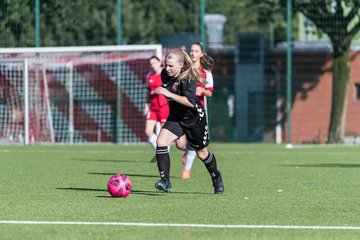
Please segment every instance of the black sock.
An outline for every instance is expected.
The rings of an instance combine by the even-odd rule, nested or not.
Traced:
[[[217,165],[215,155],[213,153],[209,152],[209,154],[203,161],[206,167],[212,178],[213,179],[218,178],[220,174],[219,173],[217,169]]]
[[[168,147],[159,147],[159,145],[156,149],[156,153],[157,163],[161,179],[164,181],[169,182],[170,164],[170,160]]]

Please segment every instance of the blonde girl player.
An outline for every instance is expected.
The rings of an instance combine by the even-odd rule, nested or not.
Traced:
[[[146,116],[145,132],[149,142],[155,151],[156,149],[156,142],[157,136],[154,131],[157,123],[160,122],[161,126],[165,123],[169,113],[169,109],[166,97],[156,94],[154,90],[162,85],[161,77],[162,65],[160,60],[157,56],[152,56],[149,60],[150,66],[153,72],[147,76],[147,87],[148,89],[147,100],[144,107],[144,114]],[[156,154],[150,161],[152,162],[156,162]]]
[[[190,146],[195,150],[197,155],[203,162],[211,177],[215,194],[220,194],[224,192],[224,186],[221,173],[217,167],[217,161],[215,155],[206,148],[210,142],[208,137],[209,133],[206,118],[206,114],[203,106],[196,95],[197,82],[204,83],[205,80],[195,67],[187,53],[180,49],[176,48],[171,50],[166,54],[165,61],[165,68],[161,74],[163,86],[155,89],[155,93],[164,95],[168,99],[169,105],[169,115],[167,120],[161,129],[157,139],[157,146],[156,151],[157,163],[161,180],[155,183],[155,188],[165,192],[172,192],[172,188],[170,180],[170,158],[168,146],[174,141],[185,135]]]
[[[214,62],[214,60],[204,52],[203,44],[199,42],[194,42],[191,46],[189,54],[192,61],[194,65],[202,76],[206,79],[205,83],[197,83],[196,94],[198,97],[206,112],[207,112],[206,97],[212,97],[212,93],[214,88],[213,81],[213,77],[211,72]],[[196,153],[194,149],[188,144],[185,137],[183,137],[177,141],[177,147],[180,149],[186,149],[183,158],[183,168],[181,178],[184,179],[190,179],[190,173],[194,160],[196,157]]]

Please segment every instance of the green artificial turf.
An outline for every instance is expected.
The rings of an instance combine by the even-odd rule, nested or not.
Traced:
[[[360,227],[360,173],[360,152],[358,147],[330,146],[300,146],[293,149],[287,149],[282,145],[219,144],[214,143],[209,147],[216,155],[219,168],[222,172],[226,191],[223,195],[214,195],[211,180],[203,164],[198,159],[194,164],[190,179],[184,180],[180,179],[182,153],[173,146],[171,152],[171,180],[174,192],[170,194],[159,192],[154,188],[154,184],[159,178],[156,164],[149,162],[155,152],[147,145],[25,146],[0,146],[0,221],[100,222],[187,224],[243,225],[314,226],[353,226]],[[100,225],[8,224],[0,223],[0,239],[150,239],[277,239],[358,239],[360,230],[293,229],[259,228],[215,228],[180,226],[110,226]],[[125,199],[113,198],[108,194],[106,185],[109,178],[116,173],[128,174],[133,183],[133,192]]]

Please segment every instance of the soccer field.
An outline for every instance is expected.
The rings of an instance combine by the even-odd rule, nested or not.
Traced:
[[[173,146],[171,152],[171,172],[173,193],[158,192],[153,186],[159,178],[156,164],[148,162],[154,154],[149,145],[27,146],[0,146],[0,239],[156,239],[160,240],[179,239],[305,239],[359,239],[360,231],[360,152],[358,147],[332,146],[297,146],[293,149],[287,149],[283,146],[271,145],[221,144],[214,143],[209,147],[217,156],[219,168],[222,172],[226,191],[223,195],[214,195],[209,175],[201,162],[196,160],[189,180],[180,179],[182,165],[181,161],[182,153]],[[126,173],[133,181],[133,192],[126,199],[112,198],[107,191],[106,182],[115,173]]]

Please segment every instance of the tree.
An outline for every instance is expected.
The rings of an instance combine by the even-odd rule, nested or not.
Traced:
[[[34,46],[34,25],[33,27],[34,18],[32,13],[33,11],[32,6],[27,3],[27,1],[20,1],[4,0],[0,2],[0,40],[0,47],[30,47]]]
[[[109,1],[81,0],[73,1],[69,0],[65,1],[40,0],[40,4],[41,46],[74,46],[97,45],[111,45],[116,44],[116,6],[116,0]]]
[[[123,8],[123,31],[124,35],[123,38],[126,43],[158,43],[160,39],[161,34],[166,33],[171,33],[196,32],[195,28],[196,24],[194,20],[197,13],[194,11],[199,4],[199,0],[192,1],[184,0],[122,0]],[[200,22],[199,18],[195,21]]]
[[[206,13],[220,13],[226,16],[227,20],[224,26],[224,43],[233,45],[236,39],[236,34],[240,32],[269,32],[270,24],[271,23],[277,39],[286,39],[286,32],[283,30],[286,29],[286,22],[283,17],[284,9],[278,7],[279,5],[270,4],[263,0],[228,0],[224,1],[212,0],[206,0]]]
[[[332,100],[330,122],[328,133],[328,143],[342,143],[344,136],[344,129],[346,110],[347,88],[350,74],[349,63],[350,60],[348,51],[352,41],[360,29],[360,2],[357,0],[292,0],[294,13],[299,12],[303,13],[322,33],[326,34],[332,43],[333,51],[332,78]],[[270,0],[266,1],[256,0],[252,0],[252,3],[267,13],[261,16],[268,16],[268,19],[273,18],[273,13],[268,9],[273,9],[279,7],[286,10],[286,0]]]
[[[349,80],[349,58],[348,51],[353,39],[360,29],[360,2],[356,0],[320,0],[316,1],[294,0],[293,3],[294,9],[301,12],[313,22],[322,32],[326,33],[332,43],[333,51],[333,59],[332,74],[333,72],[332,101],[330,124],[328,134],[328,143],[339,143],[343,142],[344,134],[344,127],[346,111],[347,88]]]
[[[69,46],[92,45],[109,45],[116,44],[116,31],[117,23],[116,0],[101,1],[93,0],[66,0],[60,1],[40,0],[40,46]],[[201,0],[122,0],[122,39],[125,44],[136,44],[159,43],[162,33],[194,33],[200,41],[200,10]],[[34,1],[10,0],[1,0],[0,5],[0,47],[33,47],[35,31],[34,23],[35,19],[34,11],[35,5]],[[268,30],[269,26],[267,22],[258,20],[259,14],[263,14],[249,4],[253,0],[229,0],[225,1],[207,0],[206,13],[223,13],[228,19],[224,27],[224,43],[233,44],[237,32],[263,32]]]

